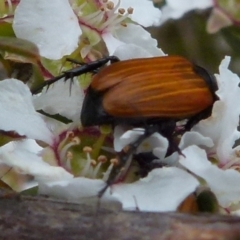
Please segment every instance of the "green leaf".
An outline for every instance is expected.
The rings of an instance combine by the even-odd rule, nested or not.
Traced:
[[[66,124],[73,122],[65,117],[58,114],[52,115],[47,113],[42,110],[39,110],[37,111],[43,115],[56,120]]]
[[[38,186],[34,187],[28,189],[21,192],[21,195],[36,196],[38,193]]]
[[[0,53],[3,57],[4,59],[18,62],[27,63],[31,63],[35,65],[37,65],[40,61],[40,57],[37,46],[30,42],[22,39],[18,39],[13,37],[0,37]]]
[[[13,131],[6,131],[0,130],[0,146],[2,146],[12,141],[15,141],[20,140],[25,138],[25,136],[17,135],[19,134]]]
[[[12,28],[12,24],[7,22],[0,22],[0,36],[3,37],[13,37],[15,36],[14,32]]]
[[[240,28],[235,26],[231,26],[233,27],[223,28],[221,31],[222,34],[225,39],[229,45],[233,50],[238,52],[239,54],[240,52],[240,47],[239,49],[240,43]]]
[[[200,213],[201,212],[217,213],[219,209],[219,207],[217,199],[213,192],[210,191],[210,190],[206,190],[202,192],[197,196],[197,202]]]

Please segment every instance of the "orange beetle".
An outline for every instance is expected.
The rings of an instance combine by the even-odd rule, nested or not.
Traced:
[[[210,112],[213,104],[216,99],[215,92],[217,88],[215,80],[204,68],[194,65],[182,57],[175,56],[135,59],[116,62],[99,70],[98,74],[95,74],[85,97],[81,114],[81,119],[83,126],[89,126],[103,124],[107,124],[128,123],[138,125],[142,125],[148,123],[156,123],[156,120],[165,120],[169,119],[173,120],[190,119],[189,124],[207,116]]]

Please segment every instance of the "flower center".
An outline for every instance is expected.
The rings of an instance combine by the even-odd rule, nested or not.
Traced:
[[[106,180],[110,174],[111,170],[116,163],[111,157],[113,156],[112,151],[108,151],[109,148],[104,146],[106,141],[106,137],[108,133],[100,133],[98,130],[97,133],[94,137],[82,130],[77,129],[70,131],[64,132],[59,135],[58,138],[53,145],[46,150],[53,152],[50,157],[55,159],[55,162],[51,164],[60,166],[64,168],[75,176],[80,176],[89,178],[96,179],[96,178]],[[47,154],[45,150],[44,158],[47,162]],[[105,155],[101,153],[105,151]],[[78,149],[82,149],[81,151]]]
[[[120,4],[120,0],[119,0],[115,6],[113,2],[106,0],[102,0],[99,5],[94,11],[90,13],[86,10],[87,4],[85,3],[82,4],[78,7],[72,5],[76,15],[77,15],[79,19],[80,25],[90,28],[92,30],[96,31],[101,34],[105,32],[107,32],[112,31],[122,26],[126,27],[126,21],[129,16],[129,15],[133,13],[133,8],[129,8],[126,10],[122,8],[119,8]],[[84,15],[85,11],[86,12],[88,13]]]
[[[239,172],[240,172],[240,151],[236,151],[235,154],[235,158],[234,158],[226,163],[223,167],[222,165],[222,169],[226,170],[227,169],[233,169]]]

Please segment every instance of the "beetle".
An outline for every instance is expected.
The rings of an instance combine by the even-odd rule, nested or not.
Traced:
[[[116,124],[121,123],[142,124],[143,122],[152,123],[158,120],[174,119],[177,120],[195,118],[199,113],[202,117],[204,112],[208,112],[216,98],[215,93],[216,86],[214,78],[204,69],[191,63],[182,57],[176,56],[167,56],[165,57],[146,58],[140,59],[134,59],[116,62],[102,69],[94,75],[92,81],[85,97],[81,114],[81,119],[83,126],[89,126],[103,124]]]
[[[216,79],[203,68],[190,62],[185,58],[178,56],[170,56],[147,58],[133,59],[121,61],[115,56],[109,56],[90,63],[81,65],[71,70],[65,72],[61,75],[47,82],[46,85],[49,85],[63,77],[66,79],[88,72],[94,72],[91,84],[87,90],[80,117],[83,127],[106,124],[111,124],[114,126],[118,124],[129,124],[133,126],[144,127],[145,131],[137,140],[129,145],[127,151],[123,150],[118,154],[119,158],[119,164],[110,175],[105,188],[99,194],[100,197],[104,193],[108,186],[117,181],[125,170],[124,167],[143,140],[157,132],[168,138],[169,142],[173,143],[173,137],[176,127],[176,122],[183,119],[188,119],[184,130],[189,130],[192,126],[200,120],[209,116],[213,105],[217,98],[215,94],[217,88]],[[109,60],[111,64],[106,66]],[[180,151],[176,146],[174,149]]]

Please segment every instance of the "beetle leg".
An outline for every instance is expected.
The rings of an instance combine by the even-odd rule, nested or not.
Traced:
[[[110,61],[111,64],[115,62],[121,61],[115,56],[108,56],[89,63],[84,64],[76,67],[67,71],[63,72],[63,74],[48,80],[43,83],[39,88],[32,90],[32,94],[36,94],[40,92],[41,91],[43,87],[52,85],[54,83],[63,78],[66,82],[69,78],[71,80],[75,77],[85,73],[92,72],[96,73],[98,70]],[[70,59],[70,61],[75,63],[77,64],[81,63],[75,60]]]
[[[120,180],[123,174],[124,173],[125,173],[127,169],[131,162],[131,157],[136,151],[138,147],[143,141],[154,133],[159,131],[159,125],[146,126],[144,134],[139,137],[136,141],[128,145],[127,150],[122,150],[118,155],[118,165],[114,168],[113,169],[107,181],[106,180],[106,185],[103,189],[99,191],[98,196],[100,198],[101,198],[109,186],[110,186],[117,181]]]
[[[77,60],[70,58],[66,58],[66,61],[72,63],[79,65],[83,65],[86,63],[82,62],[81,62]]]

